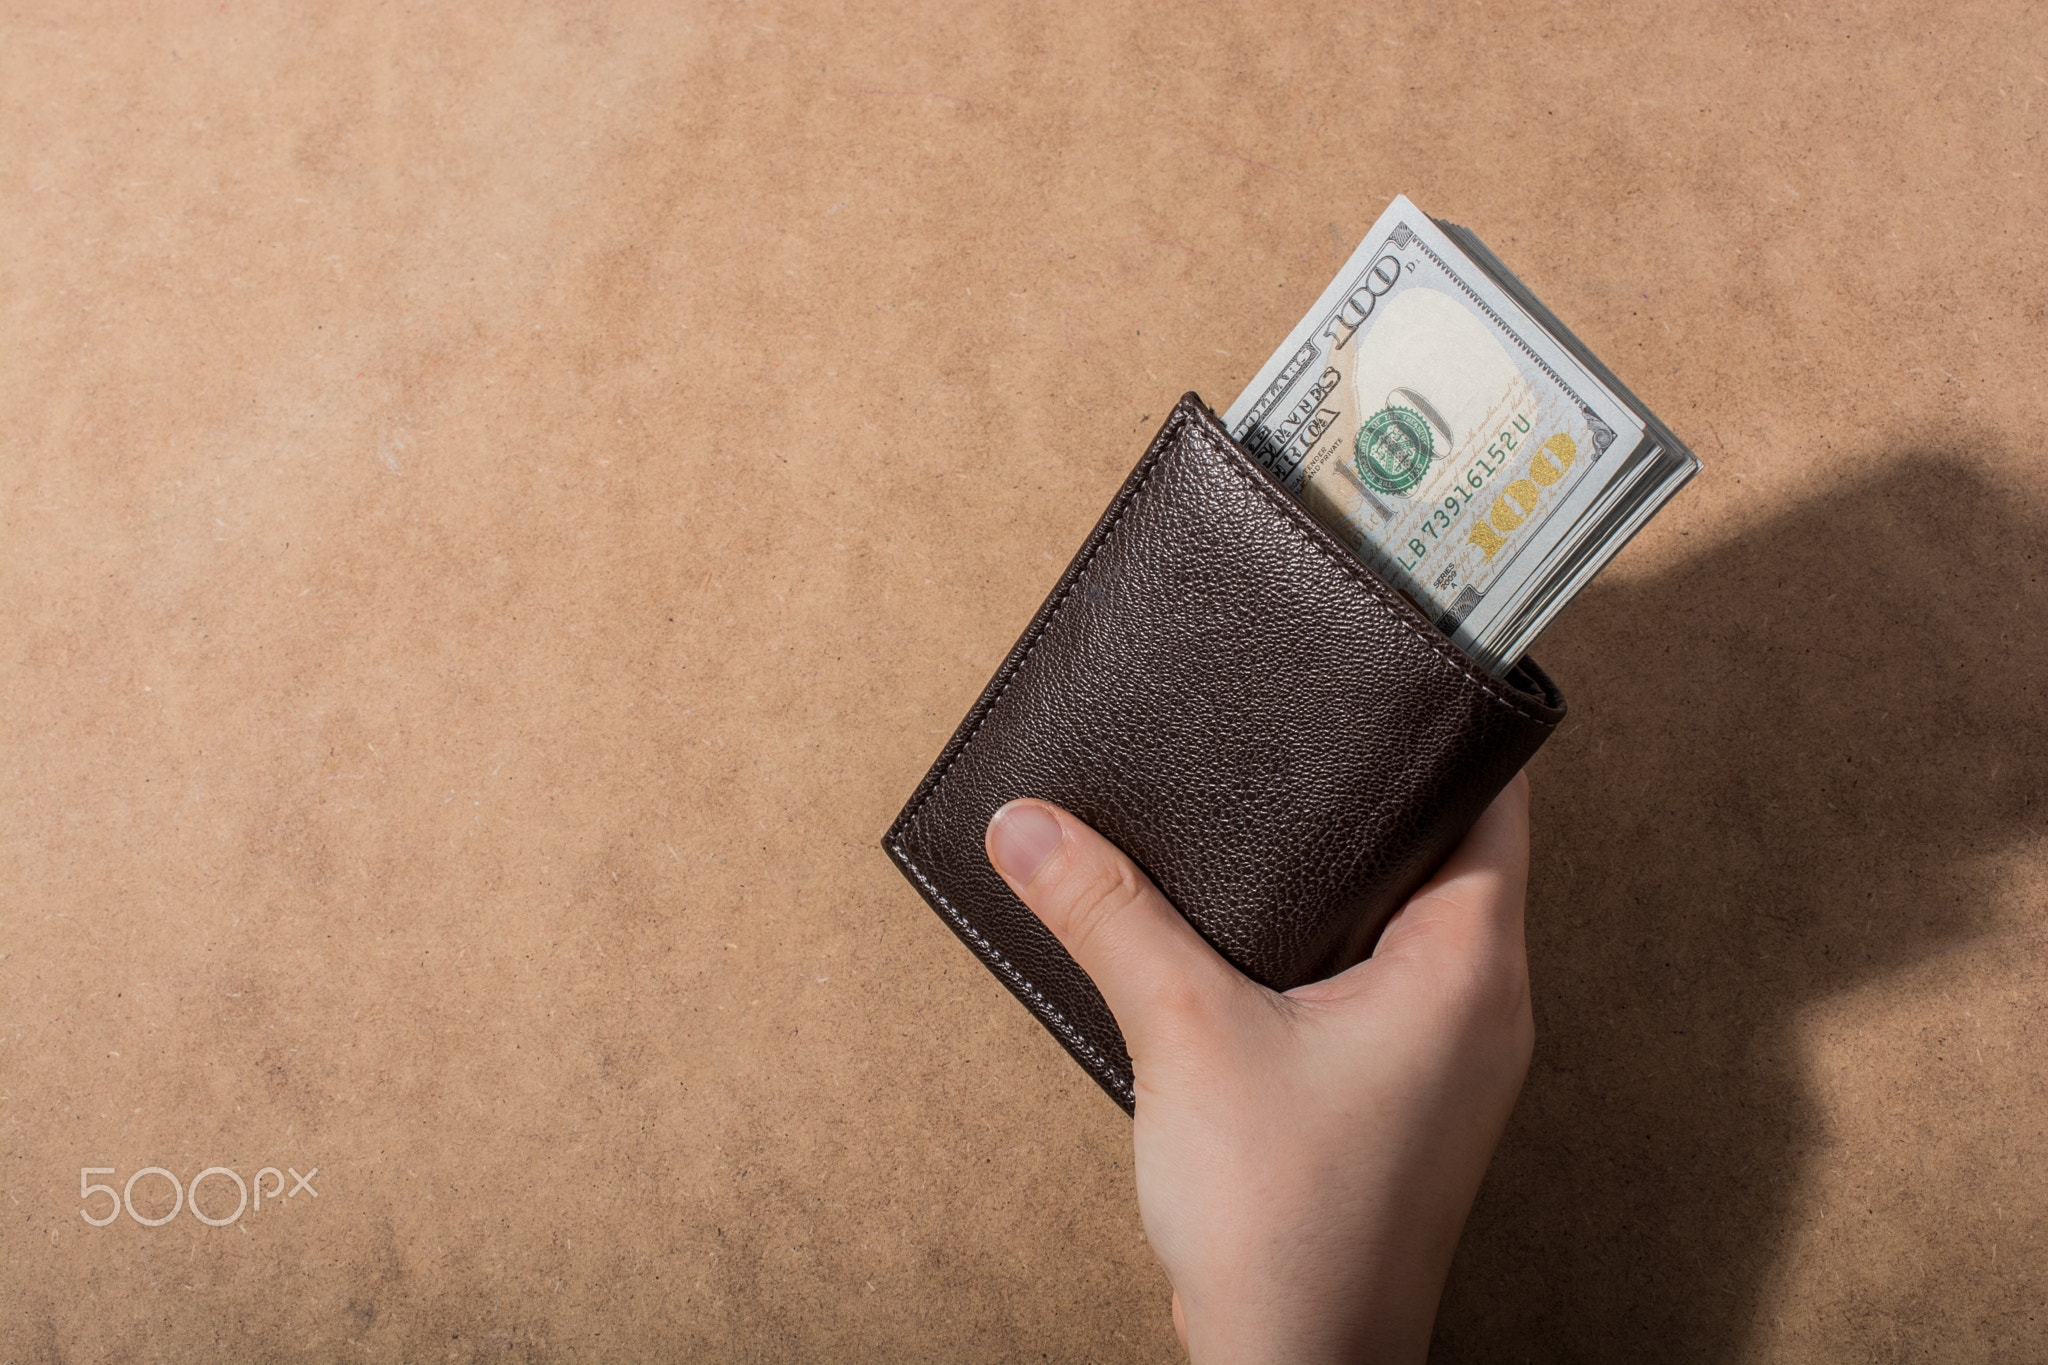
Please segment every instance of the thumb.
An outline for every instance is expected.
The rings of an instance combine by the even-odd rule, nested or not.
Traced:
[[[984,841],[991,864],[1090,976],[1113,1012],[1134,1057],[1149,1052],[1170,1033],[1202,1016],[1243,978],[1195,931],[1129,857],[1079,819],[1050,803],[1029,799],[1010,802],[994,814]]]

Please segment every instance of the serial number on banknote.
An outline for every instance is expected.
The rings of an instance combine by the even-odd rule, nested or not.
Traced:
[[[1600,489],[1584,475],[1622,435],[1631,446],[1641,429],[1412,206],[1398,199],[1335,281],[1224,417],[1234,436],[1363,559],[1450,631],[1505,604],[1497,588],[1522,582],[1531,566],[1551,554]]]

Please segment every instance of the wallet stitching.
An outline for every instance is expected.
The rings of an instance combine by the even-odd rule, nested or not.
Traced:
[[[1050,1026],[1078,1053],[1090,1061],[1110,1083],[1116,1095],[1135,1102],[1135,1094],[1107,1059],[995,945],[951,905],[944,895],[925,875],[899,840],[891,847],[923,888],[967,939],[1033,1003],[1041,1020]]]
[[[982,706],[980,717],[920,800],[901,820],[899,827],[906,827],[913,822],[975,740],[1060,614],[1064,609],[1095,559],[1110,542],[1125,516],[1136,503],[1157,467],[1157,459],[1130,492],[1129,497],[1103,531],[1101,538],[1076,568],[1070,580],[1041,620],[1030,642],[1011,668],[1000,689]]]
[[[1523,719],[1554,729],[1556,722],[1532,713],[1515,699],[1496,692],[1487,679],[1460,656],[1454,645],[1449,647],[1419,630],[1394,604],[1384,599],[1387,589],[1372,577],[1364,574],[1359,566],[1331,553],[1330,549],[1305,532],[1304,539],[1342,572],[1372,592],[1399,625],[1452,666],[1470,683],[1496,702],[1512,710]],[[1272,490],[1228,456],[1233,452],[1222,448],[1224,466],[1290,518],[1295,520],[1299,509],[1286,503]]]
[[[897,823],[897,830],[908,830],[979,735],[1088,572],[1095,558],[1109,545],[1127,513],[1137,504],[1171,441],[1188,423],[1190,415],[1178,407],[1154,444],[1150,464],[1057,597],[1041,619],[1031,640],[1004,679],[1001,688],[982,706],[980,717],[919,800]],[[899,838],[891,847],[909,871],[958,930],[1038,1009],[1034,1011],[1104,1078],[1118,1097],[1135,1103],[1135,1093],[1110,1062],[992,942],[956,910],[919,867]]]

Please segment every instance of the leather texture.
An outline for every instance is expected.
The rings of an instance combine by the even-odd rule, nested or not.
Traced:
[[[1394,910],[1428,877],[1564,716],[1564,698],[1527,660],[1502,681],[1485,672],[1327,532],[1236,444],[1195,393],[1182,397],[1084,545],[883,839],[884,849],[946,923],[1128,1113],[1136,1106],[1131,1061],[1116,1023],[1095,985],[987,863],[983,839],[991,814],[1018,796],[1047,798],[1088,821],[1136,861],[1202,935],[1251,978],[1280,991],[1326,977],[1367,956]]]

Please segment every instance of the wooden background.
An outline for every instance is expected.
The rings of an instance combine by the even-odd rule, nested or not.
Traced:
[[[1536,1067],[1463,1244],[1438,1324],[1440,1360],[2039,1360],[2047,1356],[2048,973],[2043,470],[2048,28],[2023,4],[1724,5],[824,5],[19,5],[1,30],[0,705],[0,1357],[11,1360],[1173,1360],[1178,1352],[1129,1188],[1127,1122],[898,880],[875,840],[1179,393],[1227,404],[1396,191],[1481,233],[1706,460],[1707,469],[1540,643],[1575,712],[1534,766]],[[320,1171],[231,1225],[84,1221],[81,1167]],[[154,1175],[133,1189],[142,1218],[171,1206]],[[212,1176],[201,1207],[225,1217],[233,1184]]]

